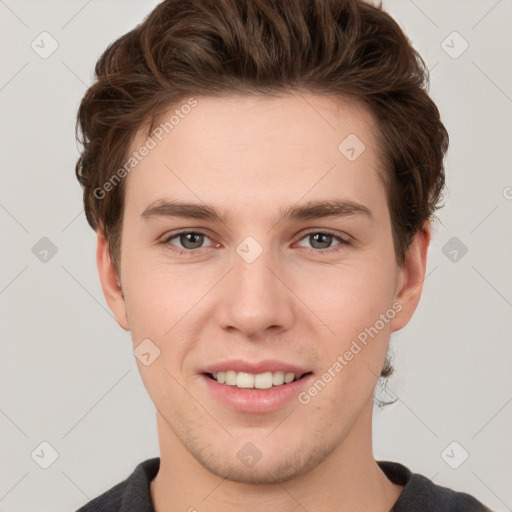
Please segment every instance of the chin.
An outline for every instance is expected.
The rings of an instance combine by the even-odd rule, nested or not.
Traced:
[[[199,450],[196,454],[194,449],[188,448],[196,460],[211,473],[226,480],[241,483],[258,485],[284,483],[309,472],[321,463],[332,451],[332,447],[326,446],[320,448],[309,447],[303,443],[298,449],[290,448],[288,453],[274,451],[271,457],[261,454],[259,460],[245,463],[243,455],[239,452],[230,457],[224,450],[221,455],[212,454],[208,449]]]
[[[222,478],[233,482],[257,485],[273,484],[282,483],[293,479],[299,475],[307,472],[303,465],[294,462],[281,460],[274,463],[265,463],[260,461],[253,467],[241,467],[241,463],[228,463],[222,464],[216,463],[212,464],[207,461],[199,461],[208,471]]]

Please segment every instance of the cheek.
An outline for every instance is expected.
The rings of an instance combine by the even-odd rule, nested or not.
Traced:
[[[181,289],[179,292],[179,283],[173,278],[173,287],[165,273],[159,271],[150,264],[145,265],[136,258],[124,258],[125,268],[123,272],[123,286],[127,311],[133,337],[135,342],[138,337],[161,337],[166,331],[172,327],[173,315],[176,304],[172,305],[173,297],[181,296]]]
[[[313,275],[303,276],[301,291],[304,301],[317,315],[326,327],[317,347],[322,364],[320,379],[325,375],[325,379],[332,383],[327,384],[328,392],[322,393],[323,399],[332,403],[327,409],[335,411],[354,410],[371,397],[385,360],[389,341],[391,322],[395,314],[393,305],[396,270],[392,251],[384,251],[379,254],[389,253],[390,257],[382,258],[380,263],[377,251],[374,255],[367,254],[354,262],[335,268],[326,267]],[[316,330],[317,336],[321,330]]]
[[[156,404],[177,403],[184,398],[175,379],[181,381],[181,363],[185,354],[196,337],[193,332],[187,332],[189,313],[202,295],[195,284],[189,272],[179,272],[171,268],[127,258],[125,262],[127,267],[124,277],[126,281],[125,297],[127,313],[131,328],[133,347],[135,349],[150,340],[149,351],[153,360],[148,366],[140,360],[136,361],[146,389]]]
[[[355,336],[366,327],[374,324],[376,320],[392,306],[396,275],[393,265],[369,263],[354,265],[350,264],[328,267],[320,267],[315,271],[304,272],[299,280],[295,279],[297,294],[308,308],[315,313],[324,323],[328,334],[339,340],[347,340]]]
[[[167,346],[175,333],[179,331],[181,339],[184,330],[190,322],[202,298],[218,279],[217,275],[211,268],[205,267],[182,266],[151,262],[149,259],[131,257],[125,259],[124,281],[126,285],[124,290],[127,313],[131,328],[134,344],[145,338],[154,339],[162,347]]]

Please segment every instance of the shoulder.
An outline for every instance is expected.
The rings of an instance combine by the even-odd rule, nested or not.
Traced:
[[[102,494],[93,499],[76,511],[77,512],[105,512],[109,511],[116,512],[120,510],[121,501],[126,487],[126,481],[123,481]]]
[[[151,481],[159,470],[160,458],[157,457],[140,463],[127,478],[102,494],[96,497],[75,512],[153,512],[151,501],[149,486]]]
[[[423,511],[427,509],[432,512],[490,512],[492,511],[472,496],[466,493],[453,490],[436,484],[421,474],[413,473],[406,467],[396,462],[382,461],[377,461],[379,466],[390,480],[394,483],[405,486],[399,498],[390,512],[408,512]]]

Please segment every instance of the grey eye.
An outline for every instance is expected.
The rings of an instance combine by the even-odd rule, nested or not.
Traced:
[[[316,233],[308,235],[309,240],[313,248],[322,249],[329,248],[332,243],[334,236],[327,233]]]
[[[196,249],[201,247],[204,242],[205,235],[199,233],[191,232],[189,233],[184,233],[179,235],[179,241],[183,248],[188,249]]]

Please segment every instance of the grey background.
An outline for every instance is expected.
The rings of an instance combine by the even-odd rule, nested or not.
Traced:
[[[157,1],[83,0],[50,1],[0,0],[0,39],[3,50],[0,64],[1,162],[0,214],[2,241],[0,273],[1,348],[0,357],[0,512],[71,511],[128,476],[140,461],[159,455],[153,404],[147,396],[132,354],[130,335],[119,328],[105,304],[95,266],[95,235],[86,223],[74,167],[78,152],[74,139],[74,120],[79,101],[91,81],[94,64],[108,43],[135,26],[156,5]],[[512,382],[511,361],[512,299],[510,218],[512,206],[511,146],[512,70],[510,63],[512,0],[447,1],[393,0],[383,4],[402,26],[431,69],[431,94],[439,107],[452,140],[447,162],[448,189],[447,204],[435,225],[422,301],[412,323],[393,337],[396,371],[388,386],[388,393],[399,398],[396,404],[375,412],[374,452],[377,459],[397,460],[441,485],[468,492],[496,510],[512,510]],[[46,30],[59,45],[55,52],[44,60],[30,45]],[[51,49],[51,41],[45,38],[44,49]],[[59,455],[50,466],[52,450]]]

